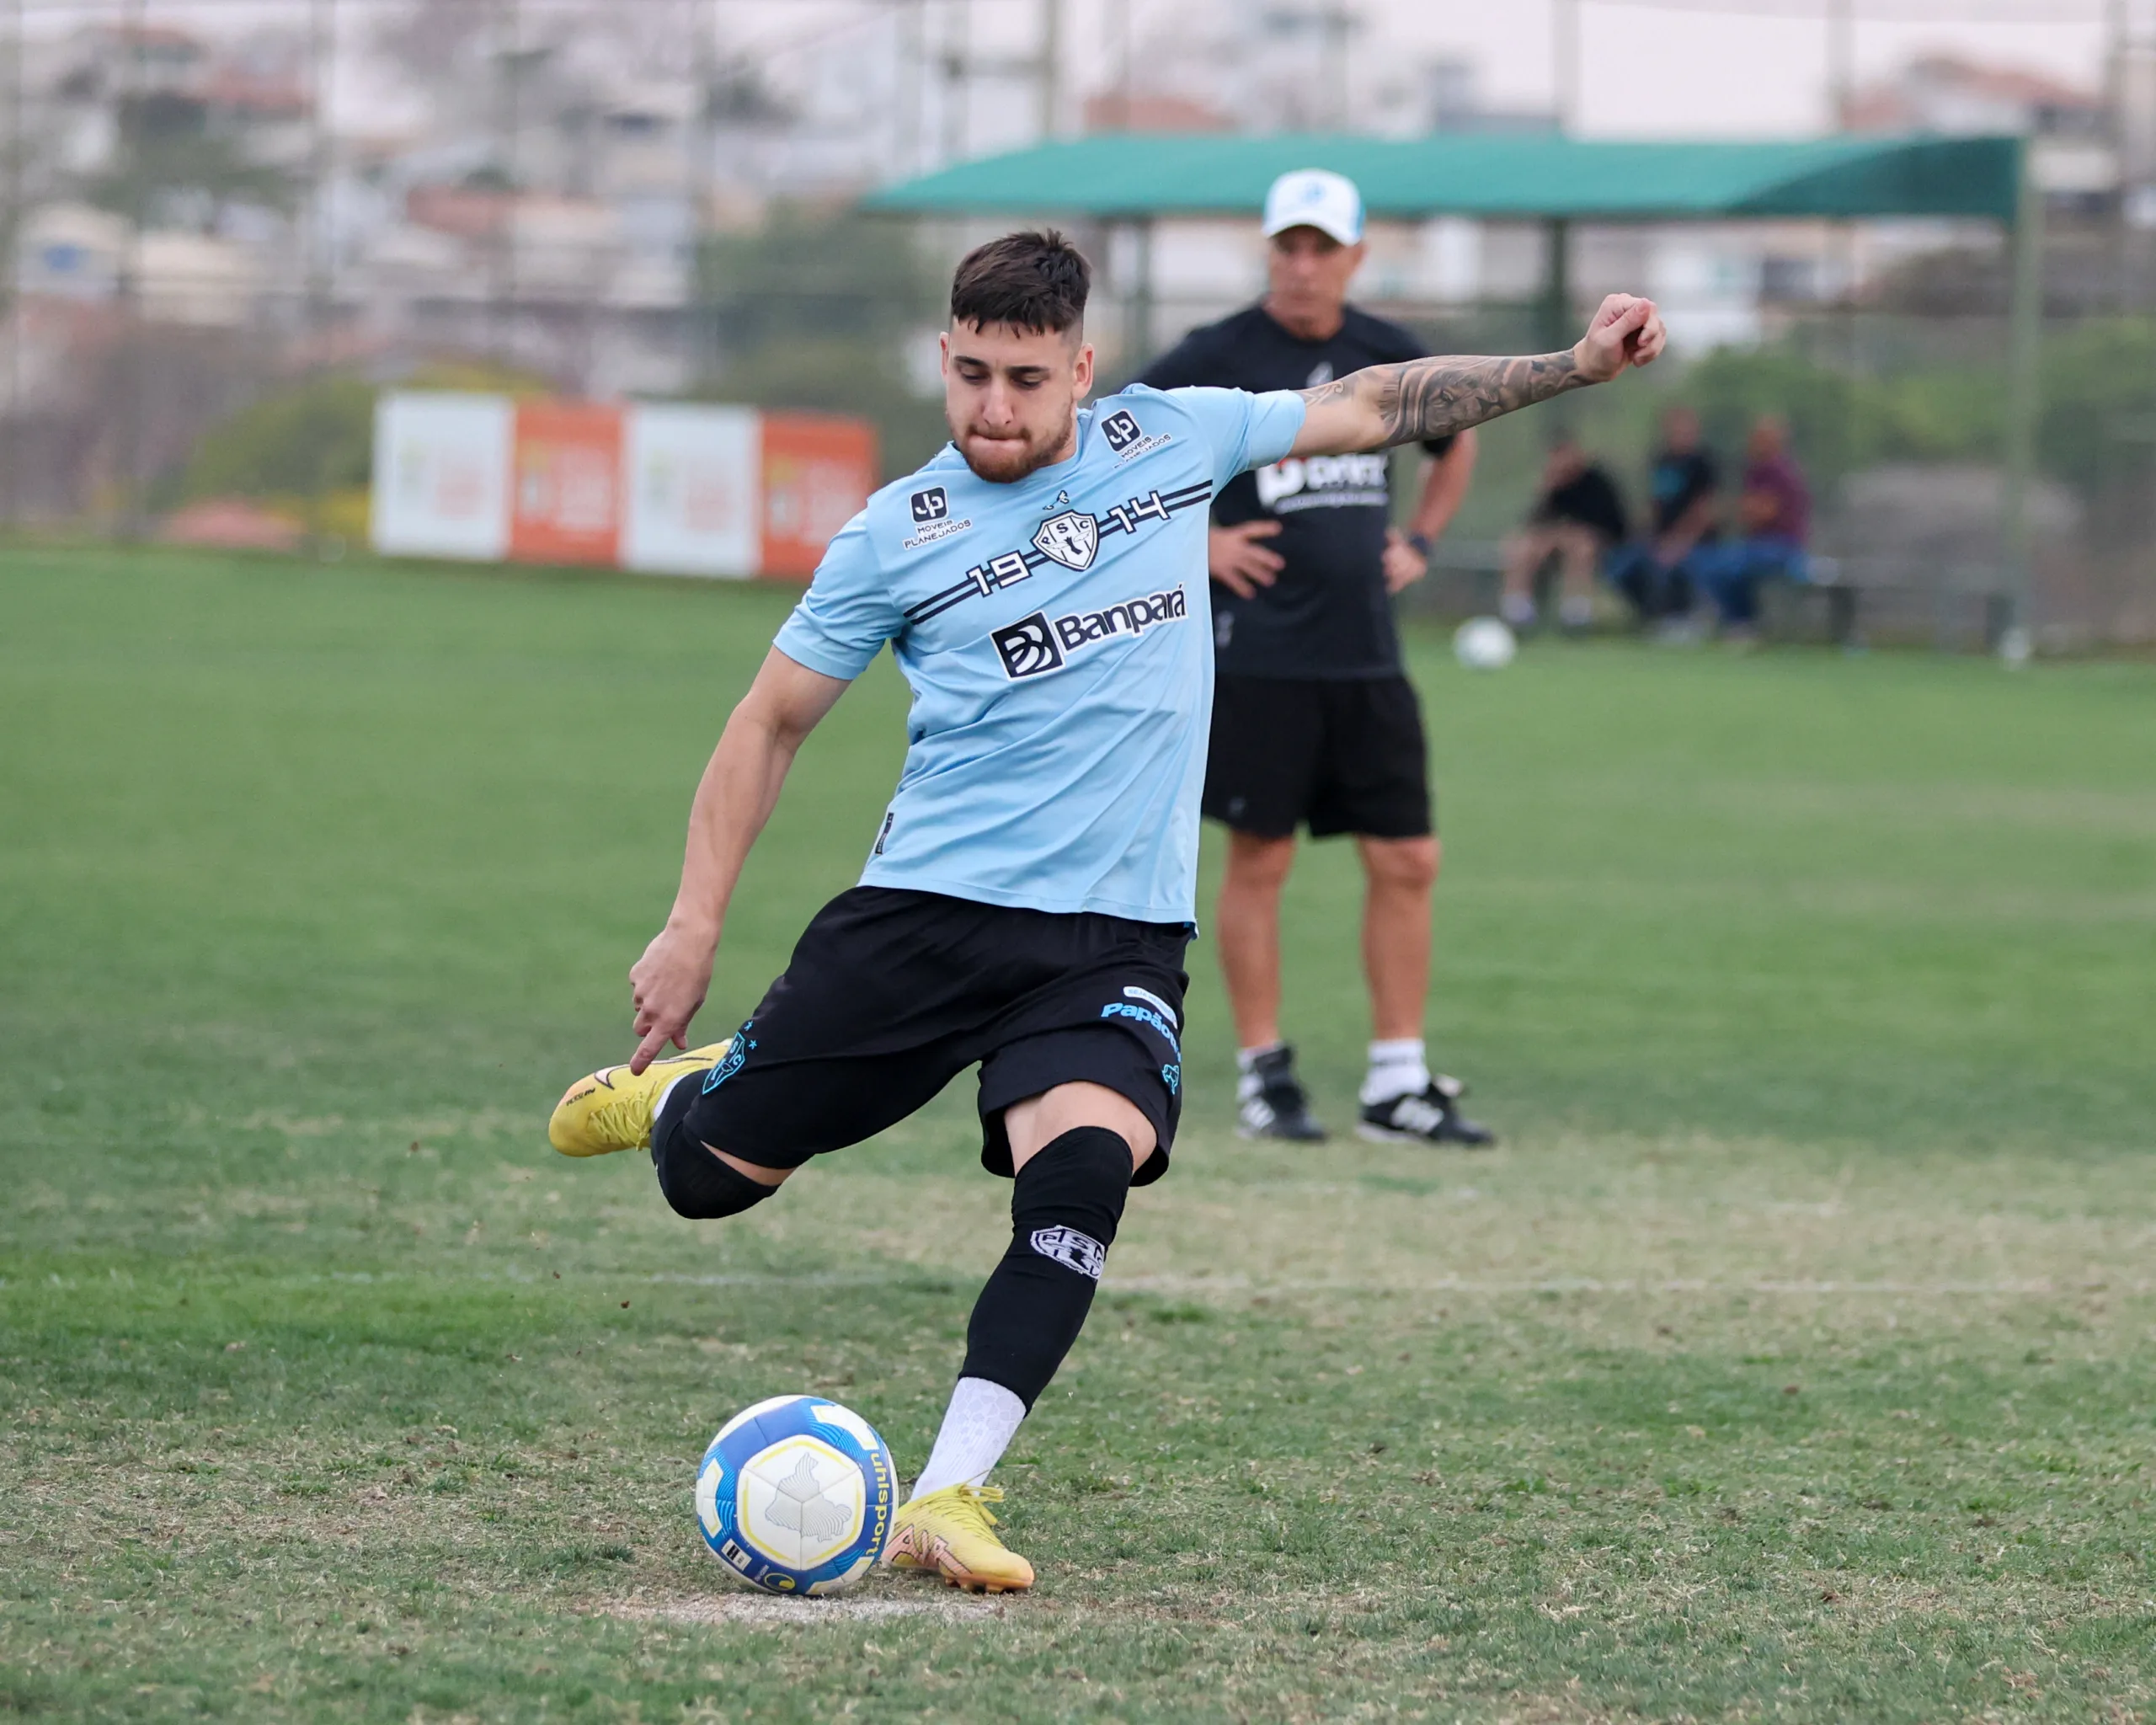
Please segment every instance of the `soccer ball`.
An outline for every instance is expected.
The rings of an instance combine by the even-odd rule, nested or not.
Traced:
[[[1465,669],[1482,670],[1501,669],[1512,663],[1518,651],[1517,639],[1510,628],[1497,617],[1482,617],[1469,620],[1460,627],[1454,636],[1454,649],[1457,660]]]
[[[758,1402],[727,1421],[707,1449],[697,1472],[695,1498],[699,1533],[712,1552],[734,1573],[748,1583],[775,1593],[823,1595],[843,1591],[866,1576],[880,1554],[889,1533],[897,1481],[889,1450],[873,1426],[844,1406],[811,1396],[785,1396]]]

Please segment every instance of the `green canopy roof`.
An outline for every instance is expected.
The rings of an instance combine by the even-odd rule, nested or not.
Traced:
[[[1114,219],[1257,211],[1273,179],[1296,167],[1327,167],[1355,179],[1374,217],[1412,219],[1441,215],[1614,222],[1756,217],[1945,216],[2014,221],[2020,166],[2019,140],[1838,137],[1782,142],[1586,142],[1554,135],[1440,135],[1402,141],[1326,135],[1240,136],[1118,133],[1054,143],[966,163],[880,190],[866,201],[870,210],[942,215],[1049,215]]]

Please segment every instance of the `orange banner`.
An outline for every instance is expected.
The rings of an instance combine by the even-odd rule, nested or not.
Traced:
[[[612,565],[616,562],[622,527],[622,416],[619,408],[586,403],[533,400],[516,404],[510,543],[511,557],[533,562]]]
[[[862,508],[878,483],[878,458],[875,430],[860,420],[807,414],[766,412],[760,423],[763,499],[760,574],[801,578],[813,574],[830,538]]]

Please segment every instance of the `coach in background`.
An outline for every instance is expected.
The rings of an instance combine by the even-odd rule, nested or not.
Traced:
[[[1218,672],[1203,811],[1230,830],[1214,927],[1239,1041],[1239,1123],[1244,1135],[1321,1140],[1281,1030],[1280,899],[1302,826],[1314,837],[1355,834],[1367,880],[1362,941],[1374,1033],[1360,1097],[1360,1134],[1380,1140],[1489,1144],[1492,1135],[1457,1112],[1461,1085],[1428,1070],[1422,1031],[1430,965],[1432,895],[1439,868],[1418,698],[1403,671],[1391,596],[1424,575],[1428,552],[1459,508],[1475,462],[1473,430],[1424,444],[1433,460],[1408,532],[1392,528],[1388,457],[1380,453],[1284,460],[1232,480],[1217,497],[1209,546]],[[1362,200],[1353,183],[1328,171],[1302,170],[1281,176],[1266,199],[1269,291],[1258,304],[1191,334],[1141,376],[1153,387],[1310,388],[1372,365],[1424,358],[1428,350],[1410,333],[1348,305],[1348,287],[1365,255]]]

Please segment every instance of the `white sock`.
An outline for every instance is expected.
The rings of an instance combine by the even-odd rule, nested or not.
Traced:
[[[958,1381],[928,1462],[915,1482],[911,1496],[915,1498],[962,1482],[979,1487],[1001,1458],[1027,1413],[1021,1398],[1004,1386],[985,1380],[962,1376]]]
[[[1361,1104],[1371,1107],[1406,1095],[1422,1093],[1433,1081],[1426,1063],[1426,1045],[1422,1039],[1374,1041],[1369,1044],[1369,1070],[1358,1093]]]
[[[1504,620],[1514,627],[1529,627],[1535,622],[1538,612],[1535,602],[1531,596],[1508,593],[1502,601],[1500,609]]]
[[[654,1125],[660,1117],[675,1088],[691,1076],[702,1077],[701,1073],[685,1073],[670,1081],[660,1093],[654,1109],[652,1117]]]

